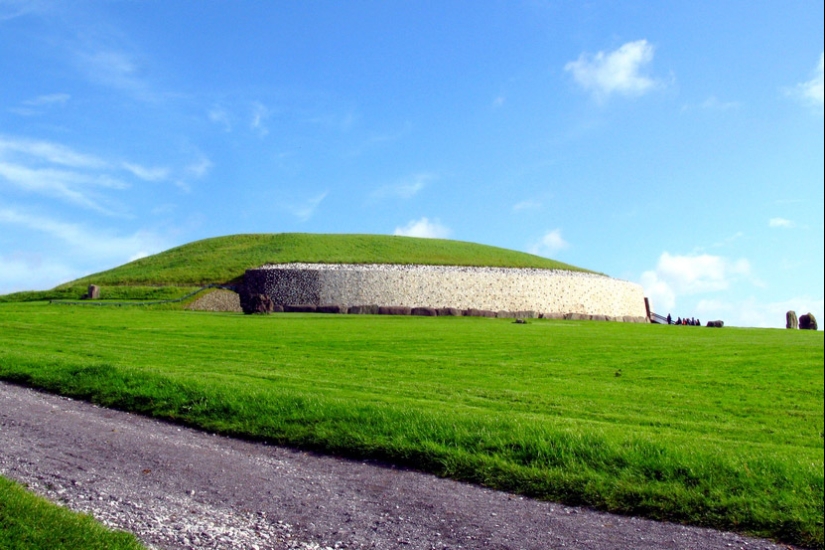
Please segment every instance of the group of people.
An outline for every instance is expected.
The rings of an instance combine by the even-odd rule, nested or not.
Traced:
[[[677,318],[675,322],[672,319],[671,315],[669,313],[666,318],[668,324],[682,325],[693,326],[701,326],[699,319],[689,318],[682,319],[681,317]]]

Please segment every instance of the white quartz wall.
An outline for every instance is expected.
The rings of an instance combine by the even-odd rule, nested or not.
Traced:
[[[537,269],[466,267],[453,266],[318,264],[279,264],[264,266],[260,270],[285,270],[291,272],[317,272],[319,305],[334,304],[348,306],[373,304],[377,305],[439,308],[448,307],[463,309],[472,308],[495,311],[532,311],[545,314],[574,313],[615,317],[645,317],[644,293],[640,285],[590,273]],[[271,296],[273,289],[266,289]]]

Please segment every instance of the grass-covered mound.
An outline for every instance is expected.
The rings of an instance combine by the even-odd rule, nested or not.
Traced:
[[[29,301],[48,299],[77,299],[85,292],[89,284],[101,285],[101,300],[159,300],[179,298],[196,288],[211,284],[226,284],[239,280],[246,270],[270,263],[305,262],[309,263],[410,264],[537,268],[586,271],[581,268],[532,254],[491,246],[460,241],[381,235],[283,233],[236,235],[200,240],[63,284],[49,291],[17,293],[0,297],[0,302]]]
[[[522,252],[479,244],[448,240],[376,235],[308,234],[285,233],[238,235],[212,238],[194,242],[134,261],[119,267],[76,280],[63,286],[81,284],[120,285],[160,285],[195,286],[233,281],[244,274],[245,270],[269,263],[303,262],[314,263],[365,263],[530,267],[582,271],[577,267]]]

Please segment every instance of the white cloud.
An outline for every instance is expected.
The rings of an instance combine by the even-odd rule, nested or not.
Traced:
[[[309,220],[317,209],[321,202],[325,199],[329,192],[325,191],[313,197],[298,205],[288,205],[287,209],[293,213],[300,221],[305,221]]]
[[[817,107],[823,107],[823,80],[823,75],[825,67],[825,53],[821,53],[818,65],[814,71],[814,75],[811,80],[798,84],[792,92],[792,94],[798,97],[803,101]]]
[[[658,313],[671,310],[676,306],[678,297],[690,295],[716,292],[728,289],[733,282],[746,278],[757,287],[760,283],[752,276],[750,263],[745,259],[730,260],[726,258],[707,254],[695,255],[672,255],[665,251],[660,257],[655,269],[643,273],[640,282],[653,305],[654,310]]]
[[[423,217],[418,220],[412,220],[405,227],[395,227],[394,235],[401,236],[419,237],[426,238],[448,238],[452,232],[449,228],[443,225],[438,220],[430,221],[427,217]]]
[[[794,223],[790,220],[785,219],[780,217],[776,217],[769,220],[769,227],[774,228],[790,228],[794,226]]]
[[[435,175],[427,173],[419,173],[406,178],[396,183],[380,187],[371,193],[370,197],[374,199],[381,199],[393,197],[404,199],[408,199],[413,197],[426,187],[430,182],[436,179]]]
[[[582,53],[576,61],[567,62],[565,70],[572,73],[574,80],[584,89],[592,93],[597,100],[603,100],[615,93],[626,96],[640,96],[662,85],[659,81],[642,74],[642,70],[654,59],[654,47],[645,40],[631,41],[611,52],[600,51],[596,54]]]
[[[503,107],[506,102],[506,97],[502,96],[499,96],[494,99],[492,104],[494,108],[499,108]]]
[[[562,237],[560,229],[555,229],[548,232],[537,242],[530,247],[530,252],[537,255],[547,256],[549,257],[554,255],[570,246]]]

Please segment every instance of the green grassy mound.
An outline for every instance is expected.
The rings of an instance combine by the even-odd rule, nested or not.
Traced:
[[[196,288],[210,284],[224,284],[239,280],[246,270],[270,263],[304,262],[311,263],[368,263],[446,265],[534,268],[588,271],[575,266],[522,252],[479,244],[459,241],[380,235],[312,234],[284,233],[280,234],[255,234],[224,236],[197,241],[66,283],[48,291],[16,293],[0,297],[0,302],[14,302],[44,300],[76,300],[84,294],[89,284],[100,285],[102,300],[159,300],[180,298]]]
[[[74,513],[51,503],[26,491],[21,485],[0,476],[0,548],[10,550],[146,550],[130,533],[111,531],[95,521],[91,516]]]
[[[94,284],[107,285],[159,285],[200,286],[208,284],[229,282],[243,275],[245,270],[269,263],[303,262],[314,263],[368,263],[532,267],[582,271],[577,267],[521,252],[478,244],[457,241],[376,235],[300,234],[253,234],[212,238],[194,242],[99,273],[82,278],[62,286]]]

